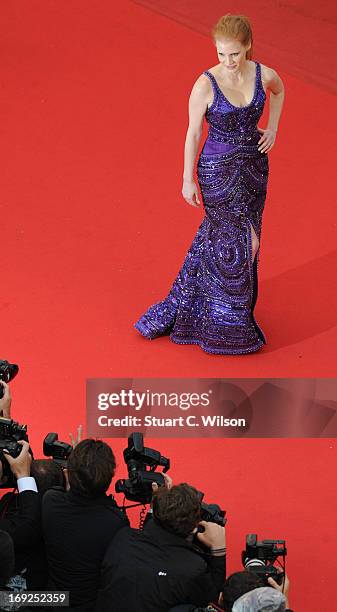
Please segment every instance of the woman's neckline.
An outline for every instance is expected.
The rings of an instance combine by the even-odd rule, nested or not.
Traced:
[[[247,108],[251,106],[255,100],[257,94],[258,76],[258,63],[254,61],[255,65],[255,81],[253,95],[252,99],[248,104],[241,106],[234,105],[225,95],[223,91],[221,89],[214,74],[208,70],[205,72],[208,72],[213,78],[218,89],[220,93],[226,101],[232,107],[236,109],[240,109]],[[208,110],[213,106],[213,103],[212,103]]]

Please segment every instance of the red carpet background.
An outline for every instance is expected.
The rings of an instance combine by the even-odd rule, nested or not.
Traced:
[[[335,200],[333,193],[335,134],[333,6],[329,2],[320,18],[313,3],[261,2],[236,4],[235,10],[251,14],[256,26],[255,59],[277,68],[286,85],[286,103],[277,143],[270,155],[271,174],[261,243],[260,284],[257,317],[269,341],[261,353],[236,357],[210,356],[194,346],[176,346],[165,337],[151,342],[138,335],[131,325],[148,305],[166,296],[203,215],[185,203],[180,194],[188,96],[198,74],[218,62],[210,39],[205,35],[212,12],[214,19],[233,8],[228,2],[216,3],[201,3],[170,3],[170,14],[162,14],[169,3],[139,3],[126,1],[117,4],[104,0],[15,0],[1,5],[1,134],[2,142],[0,210],[1,214],[2,290],[1,357],[20,363],[21,372],[13,385],[13,416],[28,423],[33,446],[38,456],[43,434],[55,430],[63,440],[84,417],[86,377],[182,376],[187,377],[336,376],[337,317]],[[297,610],[328,609],[333,598],[333,548],[335,533],[333,494],[335,479],[335,442],[326,440],[270,440],[187,441],[183,448],[175,441],[164,440],[159,449],[172,458],[174,480],[186,480],[205,490],[207,500],[218,501],[228,510],[229,570],[239,569],[239,556],[246,532],[256,530],[261,537],[286,537],[289,549],[289,572],[292,582],[292,606]],[[289,5],[305,30],[290,29]],[[124,440],[113,444],[120,462]]]

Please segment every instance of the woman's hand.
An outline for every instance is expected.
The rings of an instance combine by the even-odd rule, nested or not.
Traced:
[[[189,181],[184,179],[183,183],[182,194],[187,203],[191,205],[196,207],[200,206],[200,201],[198,195],[198,189],[196,184],[195,181]]]
[[[263,134],[259,141],[258,142],[258,150],[262,153],[266,153],[270,151],[274,144],[276,137],[276,130],[273,130],[269,128],[265,129],[259,128],[257,128],[260,133]]]

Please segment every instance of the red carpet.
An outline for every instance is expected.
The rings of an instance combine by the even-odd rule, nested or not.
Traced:
[[[131,326],[148,305],[166,296],[200,221],[201,213],[187,205],[180,194],[188,96],[196,76],[217,62],[211,39],[183,23],[127,0],[118,5],[107,0],[16,0],[2,4],[1,184],[2,318],[1,357],[19,363],[22,371],[13,385],[15,419],[28,422],[34,448],[38,451],[45,432],[57,430],[62,440],[84,417],[86,377],[182,376],[187,377],[336,376],[337,319],[335,202],[333,197],[335,100],[325,61],[320,75],[320,61],[304,40],[292,55],[294,66],[287,71],[288,49],[278,21],[271,18],[274,3],[268,3],[268,40],[274,36],[272,58],[280,48],[278,71],[286,84],[286,103],[277,143],[270,155],[270,179],[261,246],[259,299],[256,314],[269,343],[260,353],[236,357],[210,356],[194,346],[177,346],[165,338],[147,342]],[[230,570],[239,569],[239,554],[247,531],[257,531],[261,537],[286,537],[289,549],[289,572],[292,582],[292,607],[309,612],[329,609],[334,598],[332,549],[334,522],[333,492],[335,443],[324,440],[269,440],[189,441],[183,447],[174,441],[163,441],[161,451],[171,455],[175,480],[189,480],[207,493],[207,499],[220,501],[229,511],[228,538]],[[301,49],[312,58],[312,71],[323,78],[306,78],[309,63],[294,59]],[[332,57],[331,23],[327,20],[323,56]],[[318,20],[312,35],[316,43],[323,30]],[[264,56],[254,58],[268,63],[268,49],[261,47]],[[124,442],[114,444],[119,458]],[[230,8],[226,1],[217,17]],[[264,30],[259,20],[259,37]]]

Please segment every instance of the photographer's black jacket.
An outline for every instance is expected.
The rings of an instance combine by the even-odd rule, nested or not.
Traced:
[[[47,580],[47,569],[45,557],[41,520],[41,495],[32,490],[27,490],[20,493],[7,493],[1,498],[0,505],[0,529],[8,532],[12,537],[15,550],[15,573],[20,573],[25,567],[25,576],[29,590],[44,590]]]
[[[186,540],[165,530],[151,519],[146,525],[143,532],[127,529],[120,531],[107,551],[103,564],[101,588],[99,593],[95,612],[128,612],[136,610],[140,612],[166,612],[171,607],[183,602],[202,606],[217,598],[225,580],[225,557],[210,557],[207,563],[201,555],[196,552]]]
[[[20,552],[29,550],[32,547],[36,546],[37,541],[41,539],[42,535],[41,526],[41,498],[39,494],[34,491],[27,490],[17,494],[8,493],[3,496],[0,503],[0,529],[9,533],[13,539],[16,555]]]
[[[81,606],[81,610],[91,610],[95,602],[99,584],[100,568],[106,549],[117,532],[128,525],[128,521],[118,509],[113,499],[109,496],[103,495],[95,499],[90,499],[77,495],[71,491],[66,492],[60,489],[56,488],[46,492],[43,498],[42,509],[42,519],[49,569],[49,577],[48,588],[52,590],[61,590],[70,591],[70,607]]]

